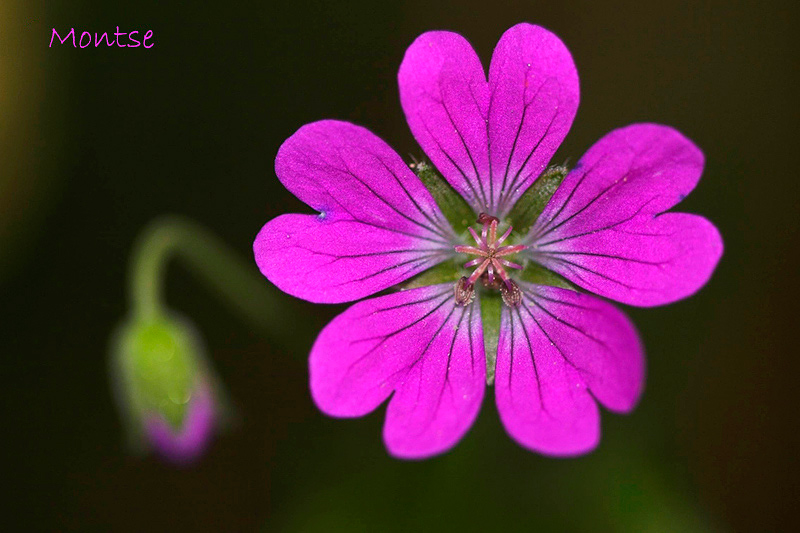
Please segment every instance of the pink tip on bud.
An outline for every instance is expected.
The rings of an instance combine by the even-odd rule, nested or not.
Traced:
[[[215,401],[211,388],[207,384],[200,382],[195,388],[189,401],[186,414],[180,428],[173,428],[162,415],[154,413],[145,417],[144,422],[145,434],[151,447],[161,458],[170,463],[178,465],[187,465],[195,462],[203,455],[214,435],[218,418],[215,407]]]

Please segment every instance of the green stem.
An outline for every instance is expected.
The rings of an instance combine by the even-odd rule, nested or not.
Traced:
[[[295,307],[295,303],[272,287],[260,274],[253,262],[246,262],[222,241],[199,225],[185,218],[176,216],[166,216],[153,221],[142,233],[135,244],[129,272],[129,296],[136,317],[145,320],[156,319],[163,314],[164,305],[161,300],[166,267],[170,259],[175,256],[202,281],[212,287],[220,297],[254,327],[285,344],[295,344],[299,327],[304,321],[290,318],[296,313],[286,313],[286,307]]]

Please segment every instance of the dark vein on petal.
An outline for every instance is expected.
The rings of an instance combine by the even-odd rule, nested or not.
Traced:
[[[346,280],[334,286],[340,286],[357,281],[362,281],[369,278],[400,266],[418,261],[422,263],[429,261],[437,261],[438,259],[443,253],[435,250],[424,253],[422,252],[411,252],[417,254],[417,257],[407,260],[402,263],[397,264],[384,268],[382,271],[369,274],[358,280]],[[334,257],[334,259],[322,264],[317,265],[304,273],[303,279],[307,279],[311,275],[322,269],[329,267],[340,260],[342,258]],[[441,259],[443,262],[445,259]]]
[[[507,313],[508,318],[510,325],[510,357],[508,377],[508,383],[507,385],[512,403],[513,402],[512,376],[514,373],[513,367],[514,359],[515,339],[514,322],[514,317],[508,307],[504,306],[502,311]]]
[[[474,346],[473,333],[474,323],[473,321],[474,305],[470,305],[469,312],[468,335],[469,344],[470,350],[471,376],[474,376]]]
[[[504,201],[503,194],[506,190],[506,185],[512,159],[516,150],[517,144],[530,107],[534,104],[539,94],[549,79],[547,79],[537,89],[536,93],[528,102],[523,105],[523,111],[507,161],[503,179],[500,190],[500,196],[498,200],[498,208],[505,203]],[[550,127],[549,125],[544,134],[539,139],[525,160],[522,166],[517,173],[513,181],[515,182],[527,162],[546,136]],[[530,69],[529,67],[524,74],[524,79],[527,80]],[[523,103],[525,100],[525,94],[527,91],[527,87],[523,87]],[[557,109],[554,118],[558,113]],[[550,123],[552,126],[553,118]]]
[[[339,254],[320,251],[303,246],[295,245],[290,247],[304,250],[314,254],[329,257],[333,257],[337,259],[349,259],[365,257],[411,253],[416,254],[421,252],[421,250],[406,249],[400,250],[391,250],[385,251],[354,254]],[[431,253],[442,253],[438,250],[431,250]]]
[[[494,211],[494,192],[493,173],[491,151],[491,138],[489,132],[490,120],[494,97],[494,89],[492,89],[489,95],[489,99],[486,116],[482,116],[485,123],[485,129],[487,144],[488,169],[490,186],[490,200],[491,204],[489,207],[490,211]],[[470,94],[476,106],[480,112],[480,106],[472,91],[472,86],[470,83]]]
[[[385,383],[400,373],[405,372],[407,376],[421,361],[424,366],[424,356],[439,333],[444,326],[449,320],[455,310],[455,306],[439,327],[423,350],[420,353],[413,362],[402,367],[394,372],[383,381]],[[430,312],[416,321],[420,322],[430,315]],[[441,304],[431,312],[435,311],[444,304]],[[419,387],[418,390],[418,395],[415,407],[419,399]],[[373,351],[376,347],[374,347],[369,351]],[[380,344],[388,340],[388,338],[383,341]],[[423,369],[421,369],[421,374],[422,376]],[[407,327],[414,326],[412,324]]]
[[[566,362],[574,369],[578,372],[583,372],[583,370],[577,366],[565,355],[563,351],[560,347],[553,339],[548,333],[535,316],[534,314],[524,302],[522,307],[524,307],[538,328],[543,333],[550,343],[558,352],[564,360]]]
[[[400,230],[365,221],[360,219],[347,210],[343,208],[351,218],[349,219],[342,219],[330,221],[324,221],[320,223],[332,225],[342,223],[363,224],[370,227],[374,227],[378,229],[403,235],[413,238],[435,243],[443,246],[443,249],[449,249],[450,243],[446,241],[433,238]],[[315,215],[306,215],[310,217]]]
[[[350,170],[346,162],[343,159],[342,161],[345,166],[345,172],[350,175],[370,192],[375,197],[395,212],[410,222],[428,231],[441,237],[446,241],[449,237],[438,226],[434,225],[435,229],[429,227],[403,212],[375,191],[365,182]]]
[[[542,136],[529,153],[525,160],[513,179],[510,187],[508,188],[509,194],[504,197],[503,201],[504,209],[511,206],[506,205],[511,197],[513,196],[513,190],[516,186],[518,177],[519,177],[542,142],[548,136],[550,129],[558,115],[558,111],[556,111]],[[520,185],[526,181],[530,177],[531,173],[529,173],[522,181]]]
[[[441,220],[436,220],[426,211],[422,207],[410,193],[402,182],[398,175],[383,161],[384,160],[376,155],[375,156],[384,167],[394,178],[405,194],[416,208],[419,213],[424,217],[440,231],[442,236],[449,235],[452,239],[452,230],[448,231],[442,224]]]
[[[422,264],[429,261],[434,261],[435,264],[448,258],[437,252],[435,253],[429,254],[388,266],[359,278],[344,281],[333,286],[337,287],[353,283],[361,282],[390,271],[412,263],[419,262]]]
[[[442,324],[423,350],[416,358],[415,360],[393,372],[379,383],[372,387],[372,389],[380,387],[383,383],[388,383],[394,379],[398,374],[405,373],[403,380],[408,376],[420,362],[424,363],[424,356],[428,349],[435,339],[439,332],[449,320],[453,312],[451,309],[451,313],[447,316]],[[351,364],[345,374],[346,377],[352,369],[353,366],[362,360],[378,347],[376,346],[357,360]],[[420,318],[419,321],[424,320],[428,315]],[[419,387],[418,393],[417,404],[419,399]],[[399,388],[393,386],[393,390]],[[387,338],[378,345],[382,344]],[[423,369],[420,371],[422,376]]]
[[[455,328],[448,355],[445,378],[447,382],[449,378],[450,364],[455,343],[456,342],[459,330],[464,317],[466,315],[465,308],[461,307],[462,312],[458,322]]]
[[[671,237],[675,236],[678,232],[666,233],[655,233],[641,232],[627,231],[623,229],[615,228],[611,228],[611,230],[620,233],[627,235],[645,237]]]
[[[439,298],[453,291],[450,287],[445,290],[443,290],[432,296],[410,302],[405,302],[400,304],[374,310],[363,316],[368,316],[371,314],[393,310],[401,308],[406,307],[417,305],[431,301]]]
[[[614,229],[618,226],[630,221],[641,213],[641,211],[654,199],[651,199],[640,207],[639,209],[630,216],[622,220],[601,228],[594,229],[589,231],[556,239],[541,243],[536,242],[536,246],[539,248],[552,244],[569,240],[583,236],[593,234],[602,231]],[[544,234],[538,236],[541,238]]]
[[[567,197],[555,213],[542,228],[538,230],[535,239],[541,237],[551,223],[555,222],[563,211],[571,201],[575,193],[580,187],[584,180],[595,170],[602,160],[603,156],[596,161],[594,165],[585,171],[578,180],[574,187],[570,191]]]
[[[427,428],[435,417],[439,410],[441,403],[444,391],[448,384],[450,384],[449,377],[450,365],[454,348],[463,319],[466,314],[465,310],[461,308],[462,312],[456,325],[453,332],[453,336],[449,350],[445,370],[445,378],[440,389],[436,405],[431,414],[431,418],[425,426]],[[451,393],[452,391],[452,384],[451,386]]]
[[[362,360],[371,354],[390,339],[399,334],[422,322],[428,317],[440,309],[448,300],[446,299],[419,318],[414,320],[408,324],[390,333],[363,338],[350,341],[351,346],[358,343],[379,339],[381,340],[372,347],[364,354],[348,366],[348,372],[357,364]]]
[[[562,221],[550,227],[542,233],[538,234],[538,239],[554,231],[579,215],[601,198],[612,189],[622,183],[624,183],[630,172],[628,172],[622,177],[613,182],[600,193],[594,197],[585,205],[577,211],[574,212]]]
[[[428,134],[437,146],[440,151],[444,154],[453,166],[462,176],[467,186],[470,190],[472,194],[472,206],[474,210],[475,204],[480,202],[479,195],[472,182],[467,176],[466,174],[450,155],[443,147],[439,141],[432,133],[425,122],[423,120],[423,124]]]
[[[596,309],[591,307],[583,306],[573,302],[569,302],[550,297],[538,291],[534,288],[535,289],[528,289],[535,295],[537,299],[540,299],[558,304],[583,310],[590,312],[598,313],[599,311]],[[581,294],[574,291],[571,291],[578,295]]]
[[[422,359],[425,354],[433,343],[436,338],[442,330],[446,324],[447,324],[457,308],[454,306],[450,311],[448,315],[439,327],[422,352],[419,357],[418,360]],[[413,409],[416,410],[416,408],[419,403],[420,396],[422,387],[421,386],[423,372],[421,369],[420,376],[420,382],[418,385],[418,392]],[[426,428],[431,422],[427,422],[429,423],[423,427]],[[424,429],[419,433],[421,434]],[[463,317],[463,311],[462,313],[462,319]],[[434,413],[435,416],[435,410]]]
[[[562,324],[580,333],[591,340],[599,344],[610,352],[611,348],[602,340],[595,337],[577,326],[566,320],[559,317],[542,305],[534,298],[526,294],[526,298],[536,306],[552,318]]]
[[[533,101],[531,101],[524,105],[522,114],[512,145],[512,147],[509,153],[503,179],[500,190],[501,196],[505,188],[506,183],[510,166],[518,141],[528,110]]]
[[[313,174],[309,173],[305,177],[316,185],[316,187],[325,192],[329,198],[335,202],[342,210],[350,216],[352,222],[359,223],[378,228],[383,230],[405,235],[449,246],[447,239],[444,235],[445,240],[434,239],[429,237],[411,233],[365,221],[355,215],[340,201],[332,194],[330,190],[317,179],[313,177]],[[330,169],[336,172],[354,175],[348,170],[346,172],[321,158],[323,162],[314,164],[308,162],[307,166],[311,169],[315,168]],[[370,187],[364,184],[369,191],[375,194]],[[339,158],[344,165],[344,160],[339,153]],[[430,232],[430,228],[423,226],[426,230]],[[345,220],[335,221],[336,222],[345,222]],[[436,232],[432,232],[436,236]]]
[[[624,257],[616,255],[593,252],[571,251],[548,251],[542,253],[547,256],[568,255],[598,257],[619,260],[626,261],[634,263],[661,267],[665,264],[670,262],[675,259],[660,261],[649,261]]]
[[[618,284],[631,290],[636,290],[652,292],[659,292],[658,290],[645,287],[638,287],[629,285],[623,282],[594,270],[575,262],[564,259],[560,257],[549,257],[553,260],[573,266],[581,269],[597,276]],[[590,285],[594,285],[594,283],[587,283]],[[580,277],[583,281],[583,277],[577,276]]]
[[[481,191],[484,203],[487,207],[489,205],[484,187],[474,159],[468,146],[463,136],[458,127],[457,127],[444,99],[442,97],[441,103],[449,120],[456,132],[462,144],[463,145],[475,172],[475,178],[477,181]]]
[[[528,331],[523,321],[519,308],[515,308],[516,313],[521,327],[526,339],[535,376],[540,406],[545,413],[547,413],[547,409],[545,407],[541,389],[541,383],[535,358],[534,352]]]
[[[337,152],[341,163],[345,168],[344,170],[324,160],[320,163],[312,164],[307,164],[311,168],[319,168],[349,175],[354,178],[372,194],[399,214],[429,232],[445,240],[442,240],[411,233],[365,221],[358,217],[333,195],[327,186],[321,184],[319,180],[315,179],[310,175],[306,177],[315,183],[318,188],[325,191],[330,198],[345,212],[349,215],[353,222],[360,223],[393,232],[445,245],[449,245],[449,237],[441,233],[437,232],[402,213],[394,206],[390,204],[376,193],[371,187],[359,178],[350,170],[341,154]]]

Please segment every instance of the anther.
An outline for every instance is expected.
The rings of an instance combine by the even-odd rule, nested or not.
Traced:
[[[499,219],[496,217],[489,215],[483,212],[479,214],[477,221],[480,224],[489,224],[493,222],[499,223]]]
[[[511,307],[518,307],[522,301],[522,294],[517,284],[512,279],[506,279],[500,287],[501,296],[505,304]]]
[[[463,276],[455,283],[454,290],[456,303],[461,306],[465,306],[471,303],[474,298],[475,288],[473,283],[471,283],[467,277]]]

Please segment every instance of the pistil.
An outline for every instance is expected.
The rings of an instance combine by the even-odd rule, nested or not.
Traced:
[[[519,304],[519,289],[516,284],[508,275],[506,268],[522,269],[522,266],[503,258],[505,256],[517,253],[525,249],[526,245],[499,246],[510,236],[512,229],[511,225],[498,239],[497,232],[499,219],[485,213],[481,213],[477,222],[483,225],[480,236],[473,228],[469,228],[470,233],[476,242],[476,246],[462,245],[455,247],[456,252],[478,256],[465,264],[465,268],[476,268],[469,277],[464,276],[457,283],[455,289],[456,302],[460,305],[467,305],[474,298],[474,284],[481,278],[486,287],[499,288],[506,304],[514,307]]]

